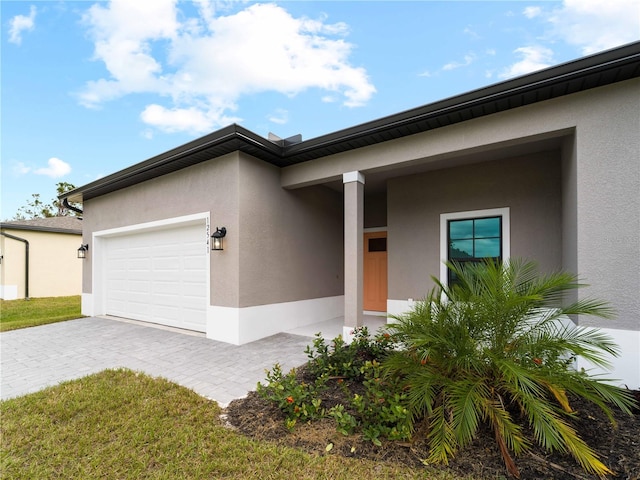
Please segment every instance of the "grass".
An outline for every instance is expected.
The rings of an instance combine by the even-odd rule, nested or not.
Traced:
[[[329,454],[313,456],[298,450],[251,440],[223,426],[218,405],[181,386],[127,370],[111,370],[58,385],[40,392],[0,402],[2,421],[0,448],[0,469],[3,479],[85,479],[89,478],[148,479],[195,479],[210,478],[243,479],[251,478],[270,479],[430,478],[440,480],[456,478],[446,473],[412,469],[404,466],[349,459]]]
[[[0,332],[4,331],[35,326],[67,320],[74,319],[82,317],[81,312],[81,303],[80,296],[34,298],[27,300],[22,299],[16,300],[0,300]]]

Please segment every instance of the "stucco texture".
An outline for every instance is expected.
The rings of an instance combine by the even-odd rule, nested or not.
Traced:
[[[92,243],[93,235],[97,232],[189,215],[206,213],[210,214],[211,231],[224,226],[227,230],[224,251],[210,253],[210,305],[228,307],[243,307],[341,295],[343,290],[342,273],[341,214],[342,203],[340,195],[321,186],[294,192],[281,189],[278,169],[247,155],[236,152],[84,202],[85,219],[84,242]],[[91,262],[87,261],[83,282],[83,293],[93,293]],[[89,255],[95,255],[95,248]]]
[[[440,277],[440,214],[445,213],[509,207],[511,228],[511,257],[535,259],[543,271],[558,270],[562,265],[560,173],[559,153],[547,152],[532,156],[481,163],[389,180],[388,188],[389,299],[423,298],[434,285],[430,276]]]
[[[446,197],[438,200],[445,211],[457,208],[472,210],[493,203],[492,207],[509,206],[496,204],[469,178],[457,178],[443,172],[441,179],[464,188],[443,187],[433,184],[417,186],[418,180],[401,180],[412,190],[402,193],[394,178],[409,174],[418,176],[425,172],[423,179],[432,178],[427,172],[455,168],[475,162],[506,158],[503,152],[540,153],[540,145],[551,143],[558,152],[553,163],[561,199],[551,222],[560,222],[560,233],[556,229],[550,238],[540,239],[543,245],[560,243],[559,254],[554,247],[552,256],[531,243],[532,250],[524,249],[526,238],[516,239],[526,231],[517,224],[526,220],[512,212],[514,243],[513,256],[523,255],[539,260],[544,268],[558,264],[592,285],[579,294],[608,300],[617,312],[615,320],[578,319],[579,323],[640,331],[640,176],[640,79],[632,79],[615,84],[553,99],[351,151],[287,167],[282,171],[282,186],[290,189],[336,181],[344,172],[358,170],[367,177],[388,175],[389,275],[389,299],[404,299],[423,296],[428,285],[427,276],[437,273],[438,250],[427,260],[422,253],[433,246],[414,241],[410,250],[393,253],[408,231],[398,231],[401,225],[411,230],[416,238],[428,238],[427,226],[433,219],[415,218],[409,196],[415,193],[418,208],[423,210],[433,208],[422,204],[431,195],[419,189],[436,188]],[[411,259],[420,265],[420,275],[405,270]],[[494,182],[495,189],[510,189],[504,182]],[[496,191],[492,200],[498,200],[502,194]],[[537,214],[528,207],[522,213]],[[472,194],[482,195],[476,202]],[[541,230],[547,232],[549,223]]]
[[[81,235],[77,234],[32,231],[26,230],[14,230],[6,228],[2,231],[29,241],[29,297],[32,298],[80,295],[83,261],[77,258],[77,252],[81,242]],[[2,278],[0,283],[3,287],[3,297],[8,299],[19,298],[25,298],[26,293],[25,276],[25,243],[4,236],[0,236],[0,248],[3,255],[1,267]]]

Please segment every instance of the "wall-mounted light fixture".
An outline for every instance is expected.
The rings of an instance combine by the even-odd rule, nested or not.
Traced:
[[[227,231],[225,227],[221,228],[217,227],[215,232],[212,235],[212,250],[219,251],[223,250],[223,239],[226,235]]]
[[[77,253],[77,258],[82,259],[86,258],[86,255],[89,249],[89,245],[87,244],[83,244],[78,248]]]

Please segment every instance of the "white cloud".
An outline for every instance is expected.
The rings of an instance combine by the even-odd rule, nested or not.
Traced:
[[[165,131],[188,131],[202,133],[238,119],[229,115],[237,109],[237,100],[244,95],[270,91],[292,96],[312,88],[323,90],[323,95],[340,98],[343,104],[350,107],[364,105],[375,92],[364,68],[350,65],[349,59],[353,46],[344,40],[349,28],[343,23],[328,24],[325,19],[295,18],[280,6],[273,4],[254,4],[234,14],[221,15],[221,3],[202,0],[195,2],[198,17],[188,18],[179,10],[175,0],[157,0],[153,2],[132,2],[128,0],[112,0],[109,4],[94,4],[83,17],[95,45],[94,59],[104,62],[110,77],[88,82],[79,95],[79,102],[88,107],[97,107],[110,100],[134,93],[154,94],[159,96],[155,103],[147,106],[141,114],[141,119],[149,125]],[[154,18],[153,22],[139,21],[145,18]],[[160,106],[160,97],[167,98]]]
[[[92,174],[94,175],[86,174],[85,173],[84,178],[86,178],[88,182],[91,182],[97,180],[104,177],[106,175],[103,173],[99,173],[97,174]]]
[[[531,6],[530,7],[526,7],[523,12],[523,13],[526,17],[530,19],[534,18],[538,16],[542,13],[542,9],[540,7],[536,6],[535,7]]]
[[[25,31],[32,31],[35,26],[35,19],[37,10],[35,6],[31,5],[30,8],[30,12],[28,16],[22,15],[17,15],[9,21],[9,42],[20,45],[22,40],[22,33]]]
[[[15,162],[12,168],[14,174],[19,176],[31,173],[41,175],[48,176],[52,178],[57,178],[65,176],[71,172],[71,167],[67,162],[55,157],[51,157],[47,163],[48,167],[34,168],[22,162]]]
[[[477,40],[481,39],[481,36],[475,31],[470,27],[466,27],[463,31],[463,33],[467,35],[474,40]]]
[[[71,172],[71,166],[67,163],[60,159],[55,157],[53,157],[48,160],[48,167],[39,168],[32,171],[36,174],[48,176],[52,178],[59,178],[65,176]]]
[[[509,78],[526,74],[531,72],[550,67],[553,63],[553,51],[548,48],[540,46],[528,46],[516,49],[514,53],[522,58],[520,60],[503,70],[498,76],[502,78]]]
[[[186,108],[169,108],[156,104],[151,104],[144,109],[140,116],[143,122],[165,132],[172,133],[182,131],[190,132],[195,134],[209,132],[217,125],[223,122],[228,123],[234,123],[234,119],[225,116],[219,111],[205,111],[194,106]]]
[[[464,56],[464,60],[462,62],[458,62],[454,61],[446,64],[442,67],[442,70],[447,71],[448,71],[463,67],[468,66],[475,60],[475,55],[471,54],[468,54]]]
[[[286,124],[288,121],[288,111],[284,109],[276,109],[276,111],[268,116],[268,120],[273,123],[280,124]]]
[[[24,175],[30,172],[31,168],[27,166],[22,162],[17,162],[17,163],[13,165],[13,170],[14,174],[19,175]]]
[[[636,0],[617,0],[613,1],[591,0],[565,0],[560,8],[553,9],[548,16],[548,21],[552,24],[554,36],[580,48],[583,54],[587,55],[635,41],[640,40],[640,2]]]
[[[83,21],[89,26],[94,42],[94,59],[103,61],[112,78],[88,82],[86,88],[79,96],[81,103],[86,106],[97,106],[102,102],[114,99],[129,93],[154,92],[165,94],[171,93],[165,79],[161,76],[162,66],[151,54],[152,41],[176,38],[178,25],[173,0],[156,0],[152,2],[133,2],[126,0],[112,0],[107,7],[97,4],[90,7],[83,17]],[[154,21],[144,21],[149,18]]]

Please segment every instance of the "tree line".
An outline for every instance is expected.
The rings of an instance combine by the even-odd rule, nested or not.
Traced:
[[[58,198],[58,196],[75,189],[75,185],[67,182],[60,182],[56,184],[57,195],[49,202],[44,201],[39,193],[35,193],[31,195],[31,199],[27,200],[27,203],[19,208],[12,220],[26,220],[38,218],[45,218],[61,216],[79,216],[79,213],[65,207]],[[79,209],[79,205],[72,202],[69,204]]]

